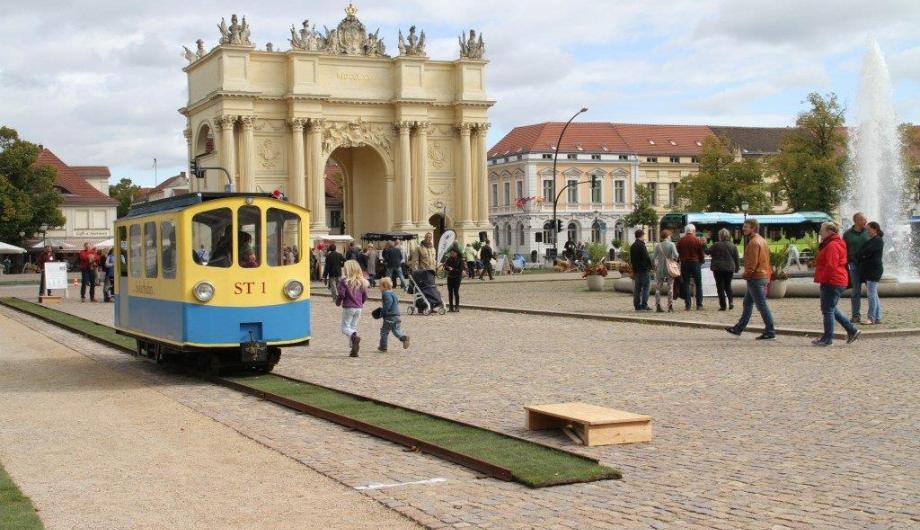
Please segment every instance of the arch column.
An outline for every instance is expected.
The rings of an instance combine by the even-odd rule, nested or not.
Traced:
[[[325,166],[326,160],[322,149],[323,119],[310,119],[308,127],[307,141],[309,146],[310,163],[310,169],[308,178],[312,185],[311,210],[312,217],[311,222],[311,231],[317,234],[327,234],[329,229],[326,223],[325,184]]]
[[[460,217],[460,226],[464,228],[470,228],[472,224],[472,164],[471,141],[471,124],[467,123],[462,123],[457,126],[460,133],[460,145],[461,149],[460,172],[458,176],[459,181]]]
[[[486,146],[487,134],[490,124],[486,123],[480,123],[476,130],[476,165],[475,172],[478,191],[478,205],[476,222],[482,228],[487,229],[489,225],[489,186],[487,160],[487,150]]]
[[[307,207],[305,188],[305,163],[304,140],[303,132],[306,119],[300,118],[293,118],[288,121],[291,127],[291,135],[293,159],[292,162],[292,173],[289,182],[289,201],[302,207]]]
[[[241,151],[240,192],[255,192],[254,159],[254,130],[255,116],[248,115],[239,117],[242,125]]]
[[[221,142],[220,161],[221,165],[230,175],[231,184],[236,173],[235,169],[234,134],[234,126],[236,117],[224,115],[218,118],[216,122],[220,125],[221,131]],[[226,175],[222,174],[218,176],[218,182],[223,184]],[[225,189],[226,184],[217,186],[217,189]]]
[[[395,125],[398,131],[399,145],[399,154],[398,165],[400,204],[397,228],[402,229],[408,229],[413,228],[412,217],[412,205],[411,166],[410,122],[397,122]]]
[[[428,129],[430,124],[427,122],[417,122],[416,127],[416,155],[415,159],[416,165],[415,175],[416,187],[415,199],[416,203],[415,222],[418,227],[424,229],[428,228],[428,146],[427,139]]]

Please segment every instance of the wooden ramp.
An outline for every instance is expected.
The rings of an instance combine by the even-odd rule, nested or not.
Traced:
[[[527,412],[527,428],[531,430],[540,430],[560,428],[574,440],[589,446],[628,443],[647,442],[651,440],[651,421],[650,417],[619,410],[578,402],[528,406],[524,407]]]

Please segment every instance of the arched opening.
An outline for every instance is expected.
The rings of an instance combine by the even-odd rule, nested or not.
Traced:
[[[567,224],[567,240],[577,244],[580,240],[579,233],[579,227],[577,223],[573,221]]]
[[[429,224],[432,228],[432,232],[435,243],[438,243],[446,228],[448,221],[444,215],[439,213],[431,216],[428,220]]]
[[[206,124],[202,124],[199,129],[196,141],[194,153],[195,157],[199,157],[208,155],[214,151],[214,137],[210,127]]]
[[[505,232],[503,240],[506,246],[510,248],[513,247],[512,232],[512,228],[510,223],[505,224]]]
[[[592,223],[591,230],[591,239],[592,243],[603,243],[605,238],[606,230],[606,223],[600,220],[596,220]]]
[[[396,200],[387,201],[386,166],[382,157],[374,148],[367,146],[360,147],[339,147],[332,152],[326,166],[326,218],[330,233],[344,233],[359,239],[364,233],[391,230],[391,210]]]

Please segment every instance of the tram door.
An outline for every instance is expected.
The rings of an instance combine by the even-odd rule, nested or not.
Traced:
[[[128,262],[129,254],[127,226],[122,226],[117,228],[116,255],[115,293],[115,303],[117,324],[124,326],[128,324],[127,320],[128,314]]]

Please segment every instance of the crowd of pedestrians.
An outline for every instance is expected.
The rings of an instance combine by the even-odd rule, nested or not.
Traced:
[[[751,217],[742,226],[745,243],[741,257],[728,229],[719,229],[716,242],[707,247],[705,238],[698,236],[694,224],[687,225],[676,244],[672,240],[670,230],[662,230],[660,240],[649,257],[643,230],[635,230],[635,241],[630,248],[630,263],[634,281],[633,306],[636,311],[651,311],[648,303],[652,271],[655,277],[655,312],[673,312],[673,300],[677,297],[683,299],[685,310],[703,310],[702,266],[708,254],[711,258],[710,268],[716,288],[720,311],[734,311],[732,280],[739,271],[746,284],[741,314],[737,322],[725,330],[739,336],[748,325],[756,307],[764,323],[764,330],[757,338],[762,341],[775,338],[775,323],[767,299],[767,288],[774,276],[768,243],[759,233],[759,222]],[[853,226],[841,235],[838,224],[831,222],[822,224],[815,265],[814,282],[819,284],[820,306],[823,323],[823,335],[812,342],[817,346],[832,345],[835,322],[846,330],[848,344],[857,339],[860,332],[853,324],[879,325],[883,319],[878,292],[878,284],[883,274],[884,235],[878,222],[868,222],[864,214],[858,212],[853,218]],[[850,291],[851,317],[847,317],[838,307],[841,296],[848,287]],[[860,319],[862,284],[866,284],[868,311],[866,320]],[[666,295],[666,309],[661,304]]]

